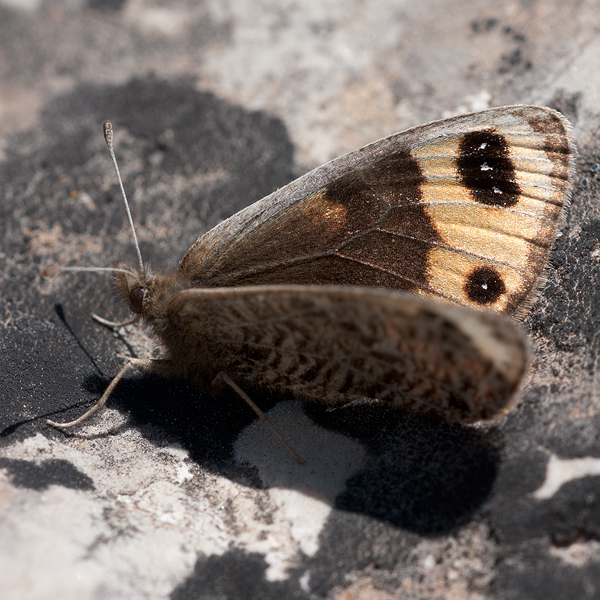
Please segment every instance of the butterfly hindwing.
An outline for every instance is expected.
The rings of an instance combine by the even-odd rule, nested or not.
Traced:
[[[468,310],[408,294],[363,288],[322,286],[262,286],[231,289],[191,289],[180,292],[171,299],[167,312],[170,330],[178,333],[170,350],[171,365],[185,364],[187,373],[202,373],[211,377],[222,370],[243,386],[267,386],[275,391],[288,391],[300,398],[336,405],[360,398],[374,398],[403,408],[440,413],[449,418],[468,422],[490,417],[505,410],[527,366],[527,344],[518,330],[493,314]],[[202,364],[190,365],[190,357],[196,357]]]

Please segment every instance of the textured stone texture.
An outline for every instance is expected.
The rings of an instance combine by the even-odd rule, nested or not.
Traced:
[[[600,321],[600,135],[600,14],[596,1],[464,2],[375,0],[371,2],[188,0],[0,0],[0,596],[4,598],[143,598],[520,599],[594,598],[600,596]],[[307,468],[295,465],[235,395],[207,396],[181,383],[133,373],[119,386],[107,409],[71,435],[47,429],[44,420],[73,418],[96,400],[127,355],[152,356],[152,341],[133,327],[115,336],[88,319],[92,311],[114,319],[123,316],[105,276],[85,273],[44,281],[39,270],[50,263],[106,266],[136,258],[101,133],[101,121],[110,117],[116,129],[116,145],[144,256],[160,267],[174,266],[201,232],[323,161],[405,127],[463,111],[511,103],[538,103],[556,107],[572,120],[580,153],[575,195],[549,268],[547,285],[523,326],[533,345],[533,366],[518,407],[494,428],[450,426],[431,418],[409,417],[359,406],[324,413],[281,398],[255,398],[308,461]]]

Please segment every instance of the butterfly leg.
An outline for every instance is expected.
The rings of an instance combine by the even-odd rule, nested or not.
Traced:
[[[92,319],[101,324],[111,329],[115,329],[115,330],[128,325],[133,324],[139,321],[141,315],[135,315],[133,318],[120,322],[111,321],[103,318],[96,314],[92,314]]]
[[[131,367],[145,365],[157,362],[155,359],[149,359],[129,358],[114,378],[97,403],[86,412],[78,418],[72,421],[64,423],[60,423],[47,419],[46,424],[61,430],[73,427],[81,423],[86,420],[101,408],[103,407],[119,382]]]
[[[302,465],[306,464],[306,460],[298,455],[285,440],[272,424],[266,415],[243,390],[225,372],[221,371],[217,375],[213,380],[211,384],[217,391],[221,389],[225,383],[238,394],[249,406],[255,413],[266,425],[275,436],[290,455],[296,462]]]

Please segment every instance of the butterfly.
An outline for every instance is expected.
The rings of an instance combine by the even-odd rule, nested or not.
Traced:
[[[131,365],[146,365],[160,374],[180,376],[203,386],[220,379],[251,401],[245,389],[266,389],[334,407],[366,398],[410,410],[439,413],[451,420],[470,422],[493,417],[509,410],[528,365],[527,339],[507,317],[522,319],[535,300],[543,281],[548,257],[571,194],[576,153],[569,122],[557,111],[537,106],[508,106],[436,121],[384,138],[321,166],[225,220],[197,239],[174,270],[154,274],[143,262],[138,248],[139,267],[121,263],[113,270],[116,290],[137,319],[146,324],[161,343],[165,356],[159,360],[129,359],[98,403],[76,421],[53,426],[68,427],[83,421],[102,405]],[[118,173],[112,145],[112,127],[105,123],[105,136]]]

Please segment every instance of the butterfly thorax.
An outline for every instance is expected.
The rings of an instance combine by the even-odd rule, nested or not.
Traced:
[[[119,295],[129,309],[134,313],[141,316],[143,321],[160,341],[163,351],[162,358],[168,360],[168,365],[156,365],[152,368],[155,372],[186,377],[191,381],[204,385],[212,379],[220,369],[210,369],[215,357],[209,348],[210,344],[200,334],[200,341],[179,323],[181,313],[173,303],[174,297],[182,291],[194,286],[180,271],[168,271],[160,273],[154,273],[147,267],[142,271],[121,263],[116,267],[123,270],[115,273],[115,286]]]

